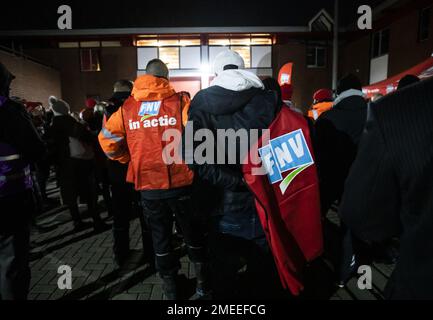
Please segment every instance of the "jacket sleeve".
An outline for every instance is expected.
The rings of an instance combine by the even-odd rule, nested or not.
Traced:
[[[243,180],[241,174],[232,170],[228,167],[214,164],[203,163],[197,164],[194,154],[199,143],[195,141],[186,141],[185,131],[189,131],[193,133],[192,138],[193,138],[196,132],[201,129],[206,127],[205,122],[206,124],[205,116],[200,112],[195,112],[194,105],[198,103],[204,103],[204,99],[198,95],[192,102],[188,117],[189,115],[189,121],[184,132],[183,137],[182,149],[184,159],[186,159],[189,167],[194,171],[197,176],[215,186],[216,186],[231,190],[236,190],[243,185]]]
[[[188,115],[191,103],[191,101],[188,96],[184,95],[181,96],[182,102],[181,100],[182,112],[182,122],[184,127],[186,127],[189,118]]]
[[[120,108],[117,112],[113,114],[102,129],[98,137],[101,148],[109,159],[125,164],[130,161],[130,156],[127,145],[126,137],[126,133],[123,121],[122,108]]]
[[[399,185],[386,144],[374,115],[374,110],[370,109],[367,124],[359,148],[358,154],[345,185],[345,190],[340,207],[340,213],[343,220],[353,233],[361,239],[368,241],[379,241],[386,240],[398,235],[401,230],[401,226],[399,217],[400,199]]]

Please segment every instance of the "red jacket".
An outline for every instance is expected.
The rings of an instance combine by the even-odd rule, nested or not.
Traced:
[[[271,138],[264,144],[265,136],[260,139],[257,145],[250,154],[250,160],[260,156],[260,164],[254,165],[254,161],[248,161],[250,163],[243,166],[244,177],[251,190],[256,198],[256,208],[277,266],[283,287],[290,290],[294,295],[299,295],[304,288],[303,283],[303,270],[307,262],[314,260],[322,254],[323,248],[323,242],[320,211],[320,202],[318,178],[317,171],[312,152],[312,144],[308,125],[303,116],[291,111],[288,107],[284,107],[269,129]],[[261,167],[262,162],[266,168],[265,174],[258,175],[254,171]]]

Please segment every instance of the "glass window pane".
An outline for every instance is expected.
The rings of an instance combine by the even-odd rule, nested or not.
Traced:
[[[307,66],[315,67],[316,65],[316,48],[314,47],[308,47],[307,50]]]
[[[238,45],[247,46],[251,44],[251,39],[249,38],[241,38],[243,39],[237,38],[232,38],[230,41],[231,45]]]
[[[167,47],[165,48],[159,48],[159,59],[166,63],[169,69],[179,69],[180,65],[179,58],[179,47]]]
[[[270,46],[252,46],[252,68],[272,68],[272,47]]]
[[[381,43],[381,47],[380,54],[381,55],[387,54],[389,50],[389,45],[390,33],[389,29],[382,31]]]
[[[317,48],[316,55],[317,53],[317,67],[325,67],[326,65],[326,52],[325,48]]]
[[[137,40],[136,44],[138,47],[147,46],[157,47],[158,45],[158,40],[156,39],[139,39],[141,40]]]
[[[238,53],[244,60],[245,64],[245,68],[251,68],[251,47],[247,46],[232,46],[231,49],[232,50]]]
[[[209,45],[220,46],[229,46],[230,44],[230,40],[228,39],[209,39]]]
[[[272,45],[272,39],[270,38],[252,38],[251,40],[251,44],[254,45]]]
[[[372,57],[374,58],[379,56],[380,54],[380,39],[381,37],[380,32],[376,32],[373,36],[372,43]]]
[[[200,46],[201,44],[201,43],[200,39],[181,39],[180,42],[180,46]]]
[[[179,40],[175,39],[176,40],[159,40],[159,45],[162,46],[178,46],[179,44]]]

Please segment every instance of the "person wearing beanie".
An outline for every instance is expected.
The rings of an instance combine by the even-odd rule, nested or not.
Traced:
[[[97,101],[93,98],[88,98],[87,100],[86,98],[85,104],[86,108],[91,109],[92,109],[97,105]]]
[[[70,112],[70,107],[68,103],[62,100],[52,96],[49,100],[51,105],[51,108],[53,112],[55,117],[62,116],[69,116]]]
[[[332,109],[333,105],[333,94],[332,90],[328,89],[321,89],[316,92],[315,93],[313,97],[313,106],[311,110],[309,111],[308,116],[315,121],[324,113]]]
[[[404,76],[399,82],[397,90],[402,90],[402,89],[417,83],[421,81],[420,78],[414,75],[409,74],[409,75]]]
[[[207,262],[203,228],[200,228],[200,223],[191,198],[191,189],[194,179],[194,174],[183,161],[166,162],[166,135],[175,134],[180,138],[184,128],[183,114],[189,107],[190,101],[187,95],[176,92],[169,82],[169,71],[165,63],[157,58],[149,62],[146,68],[146,74],[138,77],[135,82],[131,93],[124,102],[105,124],[99,136],[100,145],[108,158],[128,166],[126,181],[134,184],[135,190],[140,193],[144,217],[149,227],[153,245],[152,259],[163,283],[162,288],[166,300],[177,300],[179,296],[179,271],[182,265],[172,243],[174,216],[181,226],[189,258],[193,264],[197,276],[196,293],[199,297],[208,294]],[[120,250],[127,250],[128,246],[127,221],[123,221],[120,232],[116,232],[114,236],[119,236],[123,239],[116,239],[115,245],[121,245]],[[128,255],[128,251],[118,252],[115,247],[117,258],[122,260]],[[122,209],[127,211],[131,209],[130,204]],[[115,228],[119,227],[117,218]],[[126,195],[127,189],[122,191]],[[120,214],[127,213],[123,210]]]
[[[94,223],[94,228],[98,231],[107,229],[96,210],[96,199],[94,175],[94,152],[92,146],[95,139],[87,128],[82,124],[76,121],[70,114],[70,108],[68,103],[60,99],[51,96],[49,100],[54,117],[51,125],[47,131],[47,137],[50,142],[50,146],[58,173],[58,180],[63,201],[70,211],[73,220],[75,231],[80,231],[88,227],[82,220],[80,214],[77,201],[79,195],[85,195],[85,201]]]
[[[38,161],[43,159],[46,155],[46,148],[23,105],[10,98],[10,87],[14,77],[1,62],[0,65],[0,300],[26,300],[29,292],[31,273],[29,265],[30,245],[30,229],[31,221],[36,212],[33,189],[34,185],[31,174],[31,167]]]
[[[336,202],[341,200],[342,195],[344,191],[345,182],[353,162],[355,159],[358,147],[364,128],[367,116],[367,104],[362,92],[362,86],[359,80],[356,76],[349,74],[341,79],[338,84],[337,91],[337,97],[331,110],[326,112],[319,117],[315,125],[316,137],[316,153],[319,170],[322,207],[323,214],[326,215],[331,206]],[[339,268],[339,285],[343,287],[357,269],[358,258],[353,252],[353,241],[357,241],[343,225],[344,238],[342,243],[343,249],[343,254]]]
[[[247,296],[237,294],[239,288],[237,280],[238,266],[241,260],[246,261],[251,274],[251,288],[248,293],[256,298],[273,294],[263,287],[281,284],[273,279],[275,265],[267,247],[265,236],[254,205],[254,197],[244,183],[239,159],[243,159],[245,155],[240,154],[236,163],[232,165],[214,165],[209,163],[199,164],[195,162],[189,166],[196,174],[196,192],[194,196],[201,212],[211,215],[206,220],[211,220],[210,243],[211,271],[214,296],[216,299]],[[214,59],[214,69],[216,76],[210,87],[199,92],[192,101],[188,116],[189,120],[185,132],[206,129],[214,131],[220,128],[238,130],[267,129],[273,121],[281,107],[278,103],[276,94],[272,91],[266,91],[262,82],[256,75],[244,69],[245,64],[242,58],[237,52],[227,49],[222,52]],[[227,145],[216,146],[215,154],[223,152],[228,157]],[[185,155],[194,154],[195,145],[191,149],[186,148]],[[209,201],[209,194],[215,194],[214,200]],[[237,146],[237,150],[245,149]],[[216,138],[215,146],[219,145]]]

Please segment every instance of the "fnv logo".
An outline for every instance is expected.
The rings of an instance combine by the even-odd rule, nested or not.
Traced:
[[[157,116],[159,115],[160,109],[162,102],[160,101],[153,101],[149,102],[142,102],[138,116],[142,117],[142,121],[152,117]]]
[[[298,175],[315,163],[309,149],[304,135],[301,129],[287,134],[271,140],[269,144],[258,151],[268,174],[269,179],[272,184],[280,183],[280,189],[283,195],[284,195],[290,185]],[[288,175],[283,178],[283,174],[290,171],[291,171]]]

